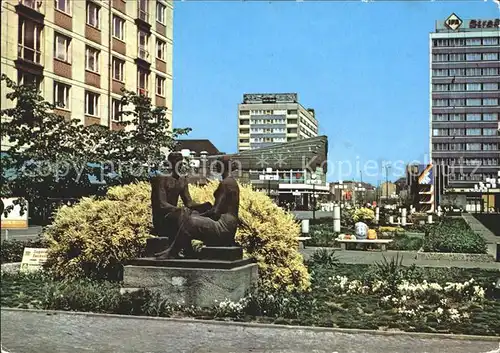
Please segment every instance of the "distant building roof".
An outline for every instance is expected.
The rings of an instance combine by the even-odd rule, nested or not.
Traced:
[[[183,149],[188,149],[195,152],[196,154],[200,154],[202,151],[206,151],[208,155],[219,155],[224,153],[220,152],[213,144],[210,140],[206,139],[187,139],[185,140],[177,140],[178,144],[176,147],[176,150],[179,151]]]

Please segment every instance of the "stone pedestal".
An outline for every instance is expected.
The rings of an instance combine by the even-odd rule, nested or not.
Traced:
[[[227,299],[236,302],[245,296],[250,289],[257,284],[258,276],[257,264],[251,259],[242,259],[243,252],[241,247],[203,247],[195,259],[180,259],[158,260],[151,256],[155,253],[163,250],[168,243],[167,238],[153,238],[148,240],[148,246],[146,246],[146,257],[134,259],[127,262],[124,267],[124,287],[122,291],[133,291],[143,288],[158,292],[171,303],[204,307],[209,307]]]

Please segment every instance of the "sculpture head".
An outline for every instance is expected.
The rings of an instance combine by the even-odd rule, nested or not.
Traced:
[[[215,166],[216,166],[215,171],[223,176],[221,178],[225,178],[230,175],[236,170],[238,169],[237,167],[237,163],[236,163],[232,160],[231,160],[230,156],[222,156],[216,160]]]
[[[179,173],[181,169],[181,165],[183,162],[184,158],[181,153],[177,152],[172,152],[168,154],[167,160],[171,169],[172,173],[174,176],[179,175]]]

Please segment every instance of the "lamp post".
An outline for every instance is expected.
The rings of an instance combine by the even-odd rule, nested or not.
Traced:
[[[313,195],[312,193],[313,199],[313,219],[315,219],[316,207],[316,202],[315,185],[321,183],[321,179],[317,179],[318,175],[316,173],[312,173],[311,175],[311,179],[306,181],[309,183],[307,184],[312,184],[313,190]]]
[[[386,196],[387,200],[386,201],[388,205],[389,193],[388,176],[388,171],[390,167],[390,165],[386,165],[385,167],[386,175]]]
[[[267,193],[270,198],[271,196],[271,180],[278,180],[278,176],[277,174],[273,174],[273,169],[271,168],[266,168],[266,169],[263,173],[259,175],[259,179],[262,180],[267,180],[268,182],[268,188]]]

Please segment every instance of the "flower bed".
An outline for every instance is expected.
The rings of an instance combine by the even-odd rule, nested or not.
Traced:
[[[494,295],[493,284],[500,275],[499,271],[474,269],[402,267],[398,261],[386,262],[375,265],[356,265],[338,264],[333,253],[323,252],[313,257],[313,261],[308,264],[312,279],[311,290],[301,292],[273,291],[266,290],[256,291],[237,302],[225,301],[216,303],[210,308],[197,308],[178,303],[168,303],[157,293],[144,290],[132,293],[120,294],[120,285],[115,283],[85,280],[55,281],[41,273],[30,275],[2,274],[1,306],[61,310],[70,310],[137,315],[249,321],[286,324],[368,329],[494,335],[500,334],[500,301]]]

